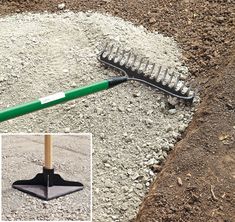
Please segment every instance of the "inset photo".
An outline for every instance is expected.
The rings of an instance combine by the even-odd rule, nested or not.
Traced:
[[[91,221],[92,201],[92,134],[86,134],[10,134],[8,135],[2,135],[2,220],[7,221],[32,221],[30,220],[59,221]]]

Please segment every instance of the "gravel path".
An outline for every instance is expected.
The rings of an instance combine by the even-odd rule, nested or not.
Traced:
[[[53,164],[55,169],[55,173],[59,174],[66,180],[78,181],[84,183],[84,189],[81,191],[49,201],[43,201],[14,189],[11,186],[14,181],[24,179],[31,179],[38,173],[42,173],[42,168],[44,153],[44,138],[42,135],[38,136],[32,135],[23,136],[15,135],[3,136],[2,141],[2,154],[3,158],[2,167],[2,220],[46,220],[44,221],[52,220],[79,220],[88,221],[91,215],[90,213],[91,209],[90,205],[91,195],[91,163],[91,137],[89,134],[77,135],[53,135]]]
[[[1,132],[43,132],[47,130],[53,132],[93,132],[93,221],[127,221],[133,217],[145,193],[154,177],[152,166],[163,161],[191,120],[194,108],[188,107],[161,94],[143,85],[127,83],[107,91],[92,95],[42,111],[15,119],[1,124]],[[181,53],[175,41],[158,33],[151,33],[142,27],[137,27],[121,19],[95,13],[75,13],[69,12],[62,14],[34,14],[18,15],[0,18],[0,77],[1,93],[0,109],[18,103],[45,96],[49,94],[98,81],[114,75],[112,71],[103,68],[98,62],[96,57],[104,40],[111,39],[120,42],[126,49],[131,48],[138,54],[146,56],[159,65],[175,67],[176,72],[180,73],[183,80],[188,75],[188,71],[181,61]]]

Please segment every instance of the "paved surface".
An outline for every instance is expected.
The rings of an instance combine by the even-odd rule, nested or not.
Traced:
[[[41,173],[44,148],[44,137],[42,136],[3,135],[2,142],[2,220],[85,220],[89,220],[90,218],[91,180],[90,182],[91,167],[90,163],[91,157],[91,138],[89,134],[83,135],[63,135],[53,136],[54,150],[54,164],[55,172],[61,175],[63,179],[82,182],[84,185],[84,190],[56,199],[47,202],[28,195],[12,188],[11,185],[14,181],[24,179],[32,179],[37,173]]]

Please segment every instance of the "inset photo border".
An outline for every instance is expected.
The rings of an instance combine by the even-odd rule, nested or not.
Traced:
[[[2,177],[1,189],[2,193],[1,204],[1,217],[3,221],[29,221],[33,220],[58,221],[91,221],[92,215],[92,134],[88,133],[78,134],[79,133],[63,134],[45,134],[2,134],[0,140],[2,146],[1,179]]]

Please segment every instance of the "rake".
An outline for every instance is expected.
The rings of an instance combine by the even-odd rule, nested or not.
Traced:
[[[120,76],[94,83],[90,85],[70,90],[65,92],[61,92],[26,103],[21,104],[16,106],[4,109],[0,111],[0,122],[4,121],[23,115],[39,110],[43,109],[62,103],[84,96],[104,90],[108,89],[125,82],[132,80],[140,82],[152,87],[154,89],[160,90],[169,95],[191,102],[192,102],[196,94],[191,89],[191,87],[186,86],[185,82],[179,81],[179,76],[175,76],[174,73],[168,74],[169,68],[163,70],[161,65],[156,71],[156,64],[151,62],[146,58],[137,56],[130,51],[120,50],[120,47],[111,42],[106,44],[103,50],[98,56],[98,60],[105,65],[120,71],[125,75]]]
[[[187,86],[185,82],[179,81],[180,77],[179,75],[175,75],[174,72],[170,74],[169,72],[170,68],[163,69],[163,66],[156,67],[156,63],[151,63],[147,57],[140,57],[135,54],[130,50],[120,50],[120,45],[111,42],[107,42],[104,48],[98,57],[98,60],[109,67],[111,67],[121,72],[125,76],[127,77],[127,80],[132,80],[141,82],[147,85],[164,92],[172,96],[192,102],[194,97],[195,97],[195,93],[191,90],[191,86]]]

